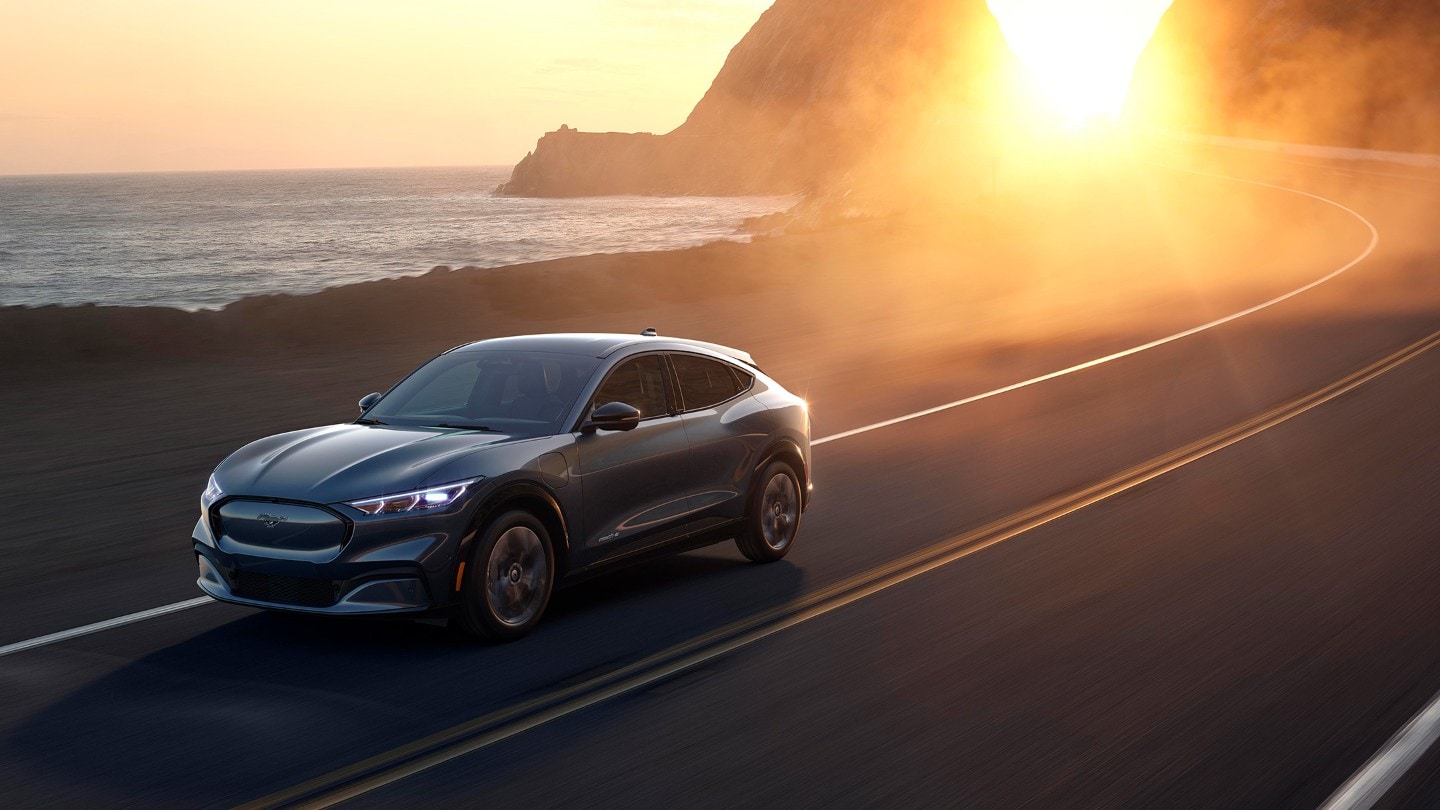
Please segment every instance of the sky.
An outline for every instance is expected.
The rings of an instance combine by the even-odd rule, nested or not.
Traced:
[[[0,2],[0,174],[276,168],[514,164],[542,134],[564,124],[590,131],[667,131],[679,125],[708,87],[727,55],[772,0],[101,0],[4,0]]]
[[[1025,66],[1037,94],[1072,124],[1095,118],[1115,118],[1121,114],[1134,66],[1172,0],[987,0],[1009,44]]]
[[[395,166],[514,165],[541,135],[564,124],[588,131],[666,132],[681,124],[719,70],[727,54],[773,0],[0,0],[0,174]],[[1009,41],[1028,68],[1034,90],[1071,123],[1119,114],[1133,64],[1170,0],[988,0]]]

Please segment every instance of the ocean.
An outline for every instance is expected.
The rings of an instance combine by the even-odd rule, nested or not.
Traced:
[[[495,197],[492,189],[508,178],[509,167],[465,167],[21,176],[0,176],[0,305],[84,304],[155,305],[191,309],[217,308],[246,296],[271,293],[305,293],[354,282],[425,273],[436,265],[490,267],[590,253],[675,249],[717,240],[747,239],[737,228],[743,219],[789,208],[794,198],[619,197],[544,199]]]

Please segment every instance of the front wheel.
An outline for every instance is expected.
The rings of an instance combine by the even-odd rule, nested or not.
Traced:
[[[747,516],[744,533],[736,540],[739,550],[749,559],[756,562],[773,562],[782,559],[792,547],[799,528],[801,513],[801,499],[798,479],[793,469],[784,462],[776,461],[767,465],[757,480],[757,484]]]
[[[489,522],[477,541],[467,563],[457,619],[461,629],[469,635],[495,641],[512,640],[525,635],[538,624],[551,596],[554,567],[549,535],[542,522],[528,512],[516,510],[501,514]]]

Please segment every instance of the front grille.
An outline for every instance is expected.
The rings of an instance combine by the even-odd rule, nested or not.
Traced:
[[[244,598],[260,601],[311,607],[330,607],[336,602],[335,586],[332,581],[240,571],[236,573],[234,579],[234,592]]]
[[[235,498],[222,503],[212,511],[212,525],[216,530],[223,549],[232,544],[252,549],[272,549],[282,552],[281,556],[331,556],[346,540],[348,525],[344,519],[321,506],[293,503]],[[270,556],[261,551],[260,556]]]

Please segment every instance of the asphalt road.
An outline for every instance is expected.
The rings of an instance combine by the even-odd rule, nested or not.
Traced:
[[[1318,806],[1440,689],[1440,431],[1440,351],[1424,354],[1350,393],[1142,485],[785,628],[698,666],[573,712],[355,797],[354,804],[701,805]],[[753,567],[726,545],[642,566],[561,592],[540,631],[520,644],[476,647],[430,625],[299,620],[213,604],[0,658],[0,801],[7,805],[235,805],[272,794],[471,720],[599,678],[670,647],[823,592],[914,553],[1145,462],[1319,388],[1440,329],[1440,296],[1429,280],[1440,245],[1378,202],[1434,193],[1430,177],[1359,179],[1332,169],[1236,158],[1236,170],[1332,196],[1369,215],[1381,232],[1381,249],[1362,265],[1304,296],[1166,346],[943,412],[817,447],[817,494],[795,550],[782,564]],[[0,594],[6,643],[194,595],[188,554],[19,586]],[[1103,346],[1053,344],[991,370],[992,379],[953,380],[943,367],[920,364],[856,408],[838,387],[813,394],[818,436],[913,411],[1156,337],[1133,333]],[[1428,758],[1397,800],[1435,795]],[[1315,268],[1320,277],[1363,248],[1357,241]]]

